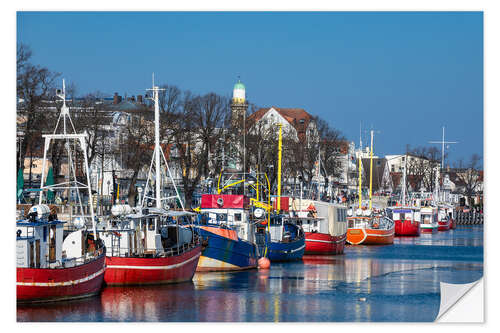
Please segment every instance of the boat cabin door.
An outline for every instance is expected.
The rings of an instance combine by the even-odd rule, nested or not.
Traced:
[[[54,262],[56,259],[56,225],[52,225],[50,226],[49,239],[49,262]]]
[[[38,238],[35,242],[35,249],[36,253],[35,262],[35,267],[39,268],[40,266],[40,241]]]
[[[32,268],[34,267],[34,244],[31,240],[29,243],[29,267]]]

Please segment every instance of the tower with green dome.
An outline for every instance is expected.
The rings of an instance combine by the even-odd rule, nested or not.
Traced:
[[[233,96],[231,102],[231,122],[232,126],[242,126],[243,124],[242,122],[248,108],[248,103],[247,105],[246,98],[245,87],[243,83],[242,84],[238,77],[238,82],[234,85],[233,92]]]

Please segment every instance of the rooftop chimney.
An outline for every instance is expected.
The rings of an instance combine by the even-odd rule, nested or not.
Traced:
[[[122,97],[117,94],[119,93],[115,92],[113,98],[113,104],[117,104],[121,102],[122,101]]]

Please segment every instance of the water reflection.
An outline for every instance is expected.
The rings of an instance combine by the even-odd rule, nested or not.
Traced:
[[[63,302],[46,303],[30,305],[17,305],[17,320],[21,322],[27,322],[66,321],[100,321],[102,312],[101,313],[102,307],[100,300],[100,296],[95,296],[78,300]]]
[[[436,317],[440,304],[439,285],[441,281],[451,283],[468,283],[479,279],[483,273],[483,256],[482,247],[473,244],[482,244],[482,234],[475,230],[456,230],[452,233],[436,234],[436,238],[408,239],[397,238],[393,246],[347,246],[344,255],[330,256],[304,256],[302,261],[290,263],[273,263],[270,270],[251,270],[239,272],[208,272],[195,274],[193,282],[163,286],[131,287],[106,287],[99,296],[79,301],[17,308],[18,321],[175,321],[247,322],[320,321],[432,321]]]
[[[104,319],[108,321],[148,321],[175,320],[177,312],[183,308],[187,308],[196,301],[193,293],[194,287],[194,283],[179,283],[181,284],[148,286],[122,287],[106,287],[101,294],[102,311]]]

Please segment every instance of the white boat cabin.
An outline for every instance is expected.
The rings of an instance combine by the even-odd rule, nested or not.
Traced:
[[[49,207],[45,205],[36,205],[31,208],[28,214],[28,218],[16,221],[16,266],[20,268],[55,268],[72,267],[85,261],[86,257],[94,253],[93,239],[85,229],[81,229],[71,232],[64,238],[64,226],[65,222],[57,220],[54,216],[51,215]]]
[[[415,222],[420,222],[420,210],[416,209],[412,207],[407,207],[400,206],[396,207],[390,207],[386,209],[386,213],[388,217],[395,221],[402,221],[409,220]]]
[[[446,221],[447,219],[451,219],[455,218],[456,211],[455,213],[455,211],[451,205],[439,205],[438,212],[438,220],[441,221]]]
[[[135,213],[129,205],[116,205],[112,211],[113,216],[106,221],[102,222],[97,225],[97,230],[107,249],[107,256],[163,256],[192,242],[194,238],[194,233],[191,226],[193,223],[192,218],[197,214],[181,211],[167,211],[162,209],[152,208],[137,209],[139,213]]]
[[[328,234],[332,236],[339,236],[344,235],[347,231],[347,208],[343,205],[311,200],[293,200],[291,206],[292,211],[289,213],[293,216],[313,218],[313,219],[302,220],[302,226],[305,232],[318,232]]]
[[[249,209],[249,201],[248,197],[241,195],[217,194],[203,194],[200,209],[201,213],[200,224],[206,224],[225,225],[236,231],[239,238],[246,241],[254,243],[255,241],[255,233],[256,229],[254,223],[250,222]]]

